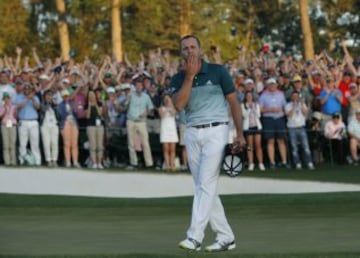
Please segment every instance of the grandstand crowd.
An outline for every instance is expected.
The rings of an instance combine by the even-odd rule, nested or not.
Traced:
[[[17,48],[14,56],[4,56],[0,61],[0,106],[2,158],[3,164],[10,166],[20,165],[82,167],[101,169],[122,164],[131,170],[141,165],[148,167],[158,167],[170,171],[180,168],[186,169],[186,150],[184,146],[184,132],[186,128],[186,119],[183,111],[177,112],[172,104],[171,91],[171,78],[182,66],[181,60],[171,58],[169,52],[160,50],[150,51],[147,56],[141,55],[134,65],[125,57],[125,61],[119,64],[107,56],[98,63],[86,58],[83,62],[43,59],[38,56],[36,49],[32,49],[32,56],[23,58],[21,48]],[[360,58],[353,58],[343,42],[341,58],[334,58],[324,50],[312,60],[298,59],[288,53],[273,52],[268,44],[257,52],[248,51],[242,46],[237,51],[237,58],[222,62],[220,47],[212,47],[208,56],[204,54],[204,60],[224,65],[232,76],[244,117],[243,127],[248,147],[246,153],[247,170],[253,171],[257,166],[259,170],[273,169],[277,167],[314,169],[317,163],[334,162],[340,165],[351,164],[357,165],[359,161],[360,135]],[[234,134],[230,121],[229,144]]]

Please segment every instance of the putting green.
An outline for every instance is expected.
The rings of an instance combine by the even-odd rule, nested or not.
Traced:
[[[178,248],[177,243],[184,238],[190,218],[191,198],[141,199],[119,199],[43,196],[2,195],[0,197],[0,254],[4,257],[11,255],[18,257],[38,257],[42,255],[49,257],[117,257],[210,257],[205,253],[190,254]],[[213,255],[211,257],[360,257],[360,193],[331,193],[327,194],[277,195],[238,195],[222,197],[230,223],[237,237],[237,248],[230,252]],[[209,230],[203,244],[209,244],[215,237]]]

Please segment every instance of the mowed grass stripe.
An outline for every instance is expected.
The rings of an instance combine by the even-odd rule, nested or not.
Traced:
[[[177,247],[177,243],[183,238],[190,219],[191,198],[137,199],[93,198],[49,196],[30,196],[1,194],[0,199],[0,254],[9,255],[25,255],[24,257],[44,255],[48,257],[55,255],[62,257],[89,257],[89,255],[99,255],[94,257],[210,257],[203,253],[194,255],[187,253]],[[360,257],[360,204],[360,193],[329,193],[326,194],[276,195],[238,195],[222,197],[228,217],[237,237],[237,249],[231,252],[217,255],[215,257]],[[213,241],[214,236],[209,230],[204,245]]]

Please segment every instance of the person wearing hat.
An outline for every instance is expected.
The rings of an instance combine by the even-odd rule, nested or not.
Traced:
[[[8,166],[9,165],[13,165],[13,166],[17,165],[16,149],[17,133],[16,105],[11,103],[11,95],[7,92],[3,92],[2,97],[3,104],[0,107],[1,130],[2,138],[3,156],[4,164]]]
[[[355,83],[354,82],[349,85],[350,92],[350,96],[348,97],[349,105],[349,111],[348,122],[349,124],[351,120],[355,118],[355,112],[359,107],[360,109],[360,97],[359,86]]]
[[[9,77],[7,72],[3,71],[1,71],[0,74],[0,99],[2,99],[2,96],[4,92],[6,92],[10,94],[11,99],[14,99],[16,95],[16,91],[15,91],[14,87],[12,87],[9,81]],[[0,107],[2,105],[1,101],[0,103]]]
[[[360,108],[358,108],[355,112],[355,118],[349,123],[348,128],[348,132],[350,140],[350,151],[352,159],[355,165],[358,165],[360,160],[359,159],[360,139]]]
[[[296,74],[292,79],[292,81],[293,87],[292,87],[285,92],[285,97],[290,100],[290,98],[293,92],[295,91],[299,92],[299,96],[301,101],[304,102],[309,108],[311,105],[311,98],[310,94],[308,90],[304,89],[304,86],[302,78],[300,75]]]
[[[290,143],[292,156],[293,156],[293,161],[297,169],[301,169],[302,167],[301,161],[298,149],[298,144],[299,142],[305,154],[304,161],[309,170],[313,170],[314,168],[306,130],[305,128],[306,122],[306,118],[309,111],[308,107],[305,103],[301,101],[300,97],[300,93],[297,91],[293,91],[291,96],[291,100],[287,103],[285,107],[285,111],[287,118],[287,125]]]
[[[345,164],[345,150],[344,148],[346,132],[346,127],[342,119],[341,114],[340,112],[335,112],[331,115],[331,119],[325,123],[324,131],[324,135],[325,137],[329,142],[329,143],[328,147],[331,148],[327,151],[323,151],[326,153],[329,152],[331,156],[330,157],[334,158],[337,163],[337,164],[341,165]]]
[[[53,94],[51,90],[46,90],[43,95],[43,101],[42,101],[39,114],[40,118],[39,120],[44,154],[48,167],[56,167],[58,166],[59,140],[59,127],[58,127],[60,116],[56,105],[53,100],[52,95]]]
[[[63,100],[58,104],[58,108],[60,117],[59,125],[63,141],[63,147],[65,162],[65,166],[70,169],[71,165],[71,160],[74,167],[79,168],[81,167],[78,160],[79,155],[78,140],[79,134],[79,130],[78,123],[75,110],[74,103],[70,98],[70,94],[67,89],[61,90],[61,95]]]
[[[18,130],[19,142],[19,160],[21,165],[24,164],[27,153],[27,147],[29,140],[30,142],[31,152],[34,157],[35,161],[35,165],[41,165],[41,156],[39,144],[40,141],[39,124],[38,122],[39,116],[38,112],[40,108],[40,100],[36,95],[34,87],[28,83],[24,83],[23,93],[17,95],[13,103],[17,106],[17,111],[19,122]]]
[[[314,97],[313,99],[312,108],[315,111],[321,111],[321,105],[319,100],[318,97],[322,91],[325,86],[325,82],[322,78],[322,76],[319,70],[315,68],[315,64],[310,64],[310,65],[306,67],[306,72],[311,91]]]
[[[286,137],[286,125],[284,108],[286,104],[285,96],[283,92],[277,89],[277,81],[273,78],[269,78],[266,82],[267,89],[262,93],[259,99],[260,109],[262,113],[263,123],[263,136],[267,143],[267,151],[271,169],[276,169],[275,150],[275,139],[279,149],[281,161],[280,166],[287,168],[291,168],[290,167],[287,161],[287,150],[285,141]]]

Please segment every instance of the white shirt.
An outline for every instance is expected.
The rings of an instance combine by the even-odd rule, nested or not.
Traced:
[[[303,105],[306,105],[300,102],[298,103],[297,104],[296,109],[294,113],[287,115],[287,127],[290,128],[295,128],[304,127],[306,122],[306,118],[303,113],[301,109],[302,109]],[[294,102],[290,102],[286,104],[285,108],[285,112],[287,113],[291,111],[294,107],[295,103]]]

